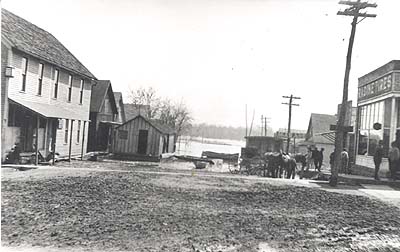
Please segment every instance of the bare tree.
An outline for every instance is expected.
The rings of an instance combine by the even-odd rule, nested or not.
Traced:
[[[173,102],[168,99],[164,99],[161,103],[160,109],[159,120],[163,123],[168,125],[175,129],[177,133],[177,135],[181,135],[187,131],[191,127],[191,123],[193,119],[189,110],[185,103],[183,101],[177,102]]]
[[[143,105],[148,106],[146,116],[150,119],[156,119],[165,124],[173,128],[177,133],[178,136],[186,132],[190,127],[193,120],[191,113],[183,100],[179,102],[175,102],[167,98],[162,98],[158,96],[155,89],[151,87],[145,88],[141,87],[137,89],[128,91],[130,92],[129,96],[130,102],[136,105]]]
[[[161,99],[157,96],[156,91],[153,87],[143,88],[145,87],[141,87],[137,89],[130,89],[129,92],[129,101],[133,104],[134,104],[138,106],[149,106],[146,110],[147,114],[146,116],[150,119],[152,119],[156,117],[158,113],[159,112]]]

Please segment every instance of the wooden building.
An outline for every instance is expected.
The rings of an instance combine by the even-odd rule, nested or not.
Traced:
[[[155,120],[151,120],[144,117],[145,116],[138,115],[136,117],[117,127],[115,131],[115,137],[113,143],[113,154],[122,155],[133,158],[143,156],[155,157],[158,158],[163,153],[171,153],[175,151],[175,141],[176,133],[173,129],[166,125],[162,124]]]
[[[48,32],[2,8],[1,51],[1,86],[2,156],[4,162],[6,152],[10,151],[14,144],[18,143],[22,151],[28,154],[40,152],[43,156],[47,156],[50,152],[57,152],[62,156],[77,156],[86,152],[91,89],[96,79],[94,75],[66,48],[52,35]]]
[[[117,121],[118,113],[117,107],[111,83],[109,80],[99,80],[92,88],[90,111],[90,124],[89,128],[88,151],[110,151],[110,147],[112,142],[112,137],[113,127],[122,124]]]
[[[385,176],[388,172],[388,152],[392,142],[395,141],[400,129],[400,60],[393,60],[359,78],[358,83],[357,121],[356,126],[356,148],[355,152],[356,156],[356,166],[354,172],[363,175],[369,175],[373,176],[374,170],[374,164],[373,157],[379,143],[383,143],[384,157],[380,169],[380,176]],[[374,126],[379,124],[379,127]]]

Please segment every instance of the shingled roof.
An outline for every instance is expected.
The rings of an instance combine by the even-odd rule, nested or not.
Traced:
[[[91,78],[96,79],[96,78],[79,60],[50,33],[14,14],[2,8],[1,27],[2,31],[1,32],[4,37],[11,43],[13,47],[25,53],[26,53],[72,72]]]
[[[91,95],[90,113],[91,112],[100,112],[101,110],[102,105],[107,95],[109,95],[109,100],[110,98],[111,105],[116,113],[117,113],[118,110],[116,104],[115,99],[110,80],[98,80],[94,86],[93,84]]]

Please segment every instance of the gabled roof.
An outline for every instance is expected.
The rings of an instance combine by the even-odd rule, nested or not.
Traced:
[[[150,106],[148,105],[130,104],[124,104],[125,116],[127,121],[136,117],[140,114],[141,115],[145,117],[146,117],[150,108]]]
[[[110,101],[115,113],[118,113],[118,111],[115,100],[113,91],[112,90],[112,86],[110,80],[98,80],[100,81],[96,81],[96,83],[92,88],[91,97],[90,112],[100,112],[105,99],[108,94]]]
[[[336,116],[334,115],[320,114],[312,113],[311,115],[309,124],[307,132],[307,141],[312,141],[315,143],[325,143],[330,144],[331,142],[326,138],[319,134],[323,133],[331,131],[330,130],[330,125],[335,125],[337,120]]]
[[[23,52],[75,73],[91,78],[96,79],[96,78],[79,60],[50,33],[44,30],[16,15],[2,8],[2,15],[1,20],[2,24],[1,28],[2,38],[3,36],[13,45],[11,46]]]
[[[137,115],[137,116],[127,121],[121,125],[116,128],[118,128],[135,120],[139,118],[141,118],[146,121],[150,124],[160,132],[164,134],[176,134],[176,131],[171,127],[165,124],[164,124],[157,120],[152,119],[148,119],[145,117],[141,115]]]

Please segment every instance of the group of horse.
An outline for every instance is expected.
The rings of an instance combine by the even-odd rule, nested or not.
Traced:
[[[294,179],[296,174],[297,166],[298,162],[301,166],[300,178],[302,177],[302,173],[306,165],[306,154],[287,154],[283,152],[266,152],[263,157],[267,164],[267,176],[274,178],[285,178],[290,179],[290,178]]]

